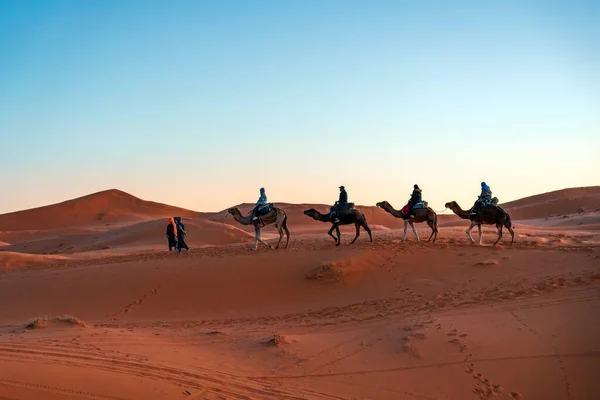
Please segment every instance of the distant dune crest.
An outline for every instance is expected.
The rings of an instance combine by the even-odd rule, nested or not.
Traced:
[[[164,204],[143,200],[127,193],[116,189],[112,189],[95,193],[59,203],[21,211],[0,215],[0,231],[47,230],[92,225],[103,225],[113,223],[122,223],[148,220],[176,215],[187,217],[201,215],[196,212]]]

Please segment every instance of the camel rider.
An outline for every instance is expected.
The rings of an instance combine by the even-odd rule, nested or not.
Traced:
[[[348,196],[344,186],[340,186],[339,189],[340,189],[340,193],[339,198],[335,205],[331,208],[330,213],[330,218],[334,223],[338,223],[340,222],[339,217],[339,212],[348,202]]]
[[[261,207],[266,205],[268,204],[267,199],[266,193],[264,188],[260,188],[260,196],[253,210],[253,216],[252,220],[254,221],[258,219],[258,211]]]
[[[422,190],[417,186],[419,185],[415,184],[414,187],[411,197],[408,203],[409,210],[411,219],[412,218],[416,217],[415,216],[412,211],[413,211],[413,207],[418,203],[422,201]]]
[[[492,193],[491,188],[485,183],[487,182],[481,182],[481,193],[478,198],[473,207],[470,214],[472,215],[476,215],[478,211],[481,206],[486,204],[490,204],[492,200]]]

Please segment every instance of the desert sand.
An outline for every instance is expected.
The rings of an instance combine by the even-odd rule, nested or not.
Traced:
[[[484,246],[470,245],[464,230],[469,223],[452,215],[440,215],[437,243],[416,243],[411,231],[401,244],[403,222],[375,207],[361,207],[373,231],[373,244],[364,232],[352,246],[354,227],[342,229],[342,246],[336,247],[326,233],[330,226],[305,217],[301,211],[313,207],[326,211],[327,205],[278,204],[288,212],[291,237],[288,249],[251,251],[253,236],[249,228],[237,224],[226,212],[200,213],[143,200],[113,189],[57,204],[0,216],[0,399],[476,399],[600,399],[600,187],[561,190],[504,204],[515,224],[515,244],[507,233],[495,248],[495,227],[484,228]],[[164,235],[168,216],[183,216],[191,252],[169,253]],[[276,242],[276,228],[265,227],[262,238]],[[417,224],[421,239],[430,236],[427,225]],[[239,205],[245,213],[251,205]]]

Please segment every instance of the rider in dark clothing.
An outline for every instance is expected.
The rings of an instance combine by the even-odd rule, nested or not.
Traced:
[[[412,217],[414,217],[414,214],[412,213],[414,205],[422,201],[422,190],[417,186],[419,185],[415,184],[414,187],[411,197],[408,203],[410,215]]]
[[[260,196],[255,206],[252,211],[252,220],[253,222],[257,220],[258,218],[258,212],[260,208],[268,204],[266,193],[264,188],[260,188]]]
[[[470,214],[472,215],[476,215],[481,206],[492,202],[492,193],[491,188],[485,183],[487,182],[482,182],[481,185],[481,193],[478,198],[473,207]]]
[[[348,196],[344,186],[339,186],[340,192],[339,199],[336,203],[330,210],[330,218],[334,223],[338,223],[340,222],[339,217],[339,211],[343,207],[348,203]]]

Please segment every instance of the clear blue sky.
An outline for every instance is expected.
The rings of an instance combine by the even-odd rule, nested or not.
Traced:
[[[236,203],[257,201],[259,187],[264,186],[271,201],[333,203],[341,183],[347,187],[352,202],[371,205],[385,198],[398,207],[405,203],[414,183],[419,183],[429,204],[440,211],[446,201],[473,202],[484,179],[502,202],[563,187],[600,185],[600,1],[307,1],[118,1],[0,0],[0,213],[37,206],[115,187],[143,198],[199,210],[219,210]]]

